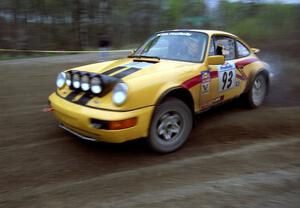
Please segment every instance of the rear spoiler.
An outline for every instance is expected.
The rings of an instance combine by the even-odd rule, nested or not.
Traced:
[[[256,48],[251,48],[252,51],[256,54],[260,52],[260,49]]]

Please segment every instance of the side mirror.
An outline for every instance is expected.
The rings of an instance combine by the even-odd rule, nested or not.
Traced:
[[[252,51],[256,54],[260,52],[260,49],[256,48],[251,48]]]
[[[225,57],[222,55],[216,55],[212,56],[209,56],[208,59],[208,65],[223,65],[225,62]]]

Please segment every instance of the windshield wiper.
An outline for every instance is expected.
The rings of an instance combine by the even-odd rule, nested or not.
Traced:
[[[128,58],[143,58],[156,59],[160,60],[160,57],[155,56],[151,56],[139,55],[129,55]]]

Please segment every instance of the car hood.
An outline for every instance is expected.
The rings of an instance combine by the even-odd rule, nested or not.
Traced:
[[[199,66],[199,63],[184,62],[180,61],[164,60],[160,60],[159,62],[145,61],[141,60],[137,61],[130,58],[128,58],[113,61],[105,62],[78,67],[71,70],[81,71],[100,74],[113,77],[124,80],[124,81],[156,73],[164,73],[168,72],[172,73],[180,71],[183,72],[195,65]]]
[[[186,81],[196,76],[204,66],[203,64],[168,60],[161,60],[158,62],[135,61],[130,58],[126,58],[118,60],[88,65],[72,69],[72,71],[78,71],[83,73],[100,74],[104,83],[103,88],[103,93],[98,96],[94,96],[88,93],[79,92],[78,96],[83,96],[73,99],[72,102],[83,105],[95,108],[114,110],[123,110],[127,111],[153,105],[162,93],[169,89],[179,87]],[[124,105],[120,106],[114,105],[111,100],[113,87],[117,82],[125,82],[128,86],[128,99]],[[71,89],[65,88],[57,91],[62,97],[69,98],[73,94],[78,95]],[[84,100],[84,104],[80,102]]]

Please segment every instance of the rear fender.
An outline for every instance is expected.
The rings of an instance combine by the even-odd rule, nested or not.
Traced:
[[[244,93],[248,92],[251,88],[253,82],[257,75],[262,74],[266,76],[267,82],[267,94],[269,91],[270,79],[270,75],[269,71],[263,68],[260,69],[255,73],[252,74],[248,80],[247,85],[245,89]]]

